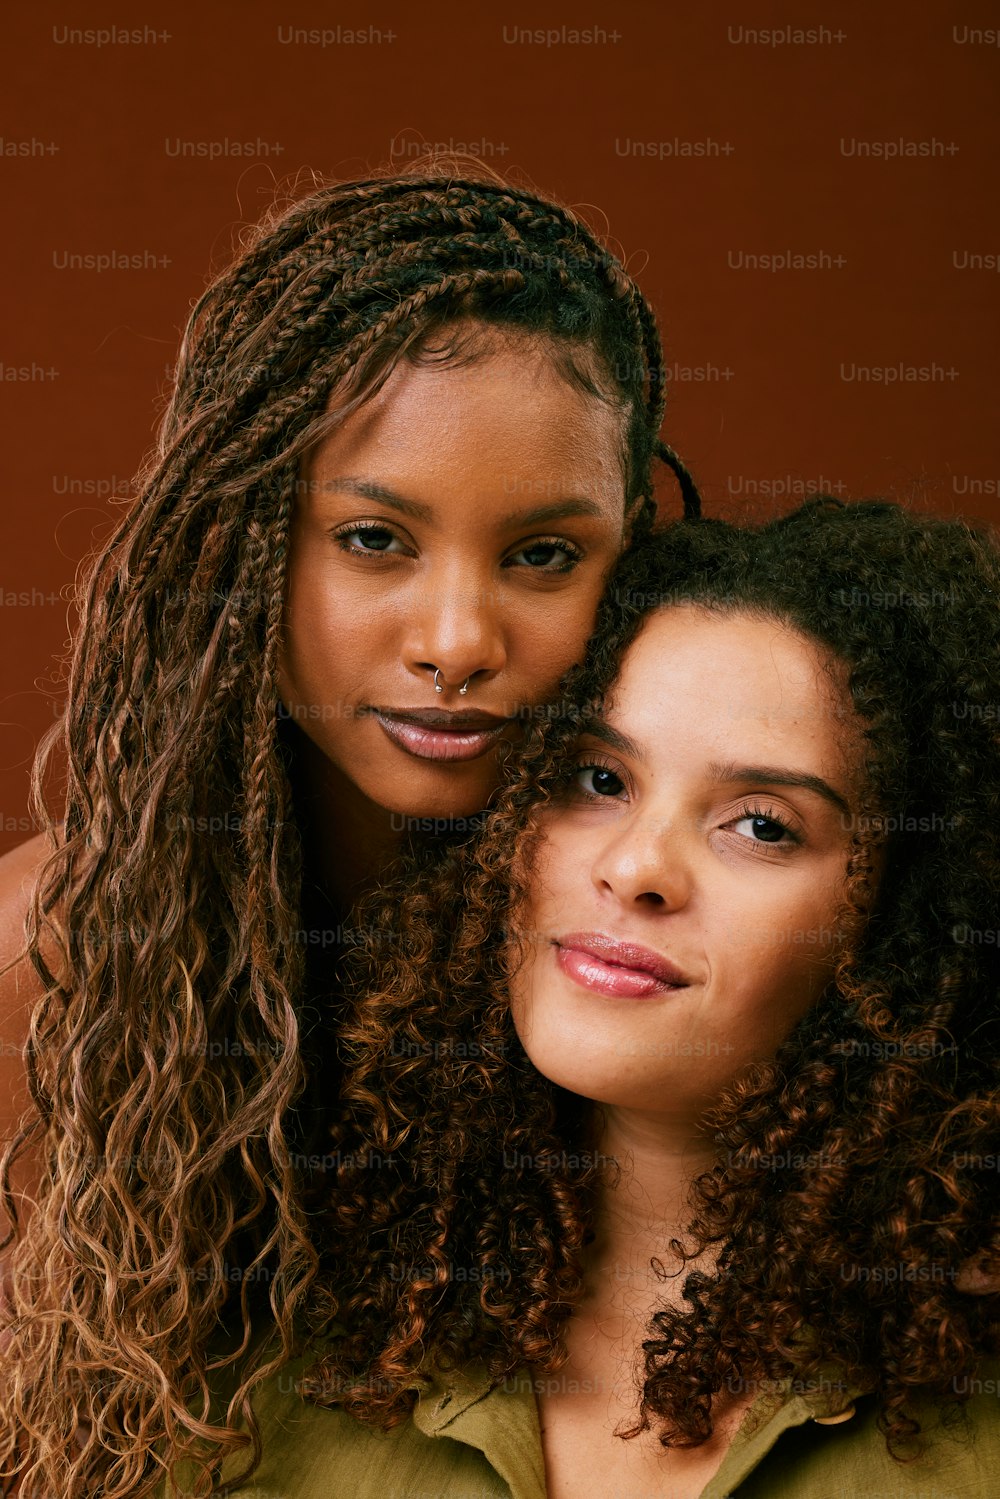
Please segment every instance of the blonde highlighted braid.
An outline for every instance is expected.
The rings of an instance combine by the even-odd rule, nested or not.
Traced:
[[[301,847],[277,717],[276,666],[298,459],[338,415],[327,407],[337,391],[340,417],[447,324],[468,320],[547,339],[566,371],[627,414],[626,495],[634,536],[650,525],[653,459],[662,458],[678,477],[685,515],[698,514],[697,493],[681,462],[660,437],[666,380],[653,312],[619,262],[570,210],[504,182],[428,171],[325,186],[265,221],[195,305],[184,335],[172,395],[136,500],[81,582],[65,712],[41,745],[33,773],[32,810],[49,831],[63,825],[36,889],[26,950],[45,990],[32,1015],[27,1063],[35,1116],[3,1154],[3,1207],[16,1225],[8,1170],[29,1143],[45,1160],[37,1208],[11,1255],[11,1321],[0,1357],[0,1469],[5,1494],[20,1474],[19,1499],[126,1499],[152,1494],[165,1456],[206,1459],[203,1471],[247,1440],[207,1420],[208,1345],[225,1313],[250,1338],[252,1281],[263,1278],[286,1358],[318,1264],[293,1150],[296,1105],[310,1080],[302,1038],[309,997],[300,933]],[[43,788],[56,756],[68,765],[61,816],[50,813]],[[247,1375],[233,1418],[256,1379]],[[254,1423],[250,1472],[260,1455]],[[90,1423],[82,1451],[72,1440]]]

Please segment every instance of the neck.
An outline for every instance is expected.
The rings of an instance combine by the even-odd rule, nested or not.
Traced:
[[[675,1281],[657,1276],[649,1263],[656,1259],[668,1273],[680,1267],[680,1260],[670,1249],[671,1239],[684,1240],[691,1213],[688,1203],[692,1180],[714,1163],[712,1140],[689,1120],[678,1121],[663,1115],[604,1107],[595,1112],[592,1132],[598,1157],[614,1157],[621,1169],[607,1168],[598,1189],[594,1220],[595,1236],[585,1252],[586,1306],[592,1313],[614,1305],[620,1312],[624,1298],[632,1307],[661,1305],[666,1301],[679,1301],[683,1272]]]
[[[636,1415],[636,1382],[645,1382],[644,1342],[663,1333],[654,1331],[653,1314],[670,1306],[688,1311],[682,1292],[688,1273],[698,1270],[712,1273],[714,1250],[685,1264],[670,1246],[674,1238],[684,1245],[692,1212],[688,1202],[694,1179],[714,1164],[713,1140],[692,1120],[601,1106],[593,1111],[590,1138],[598,1157],[614,1156],[621,1169],[616,1175],[613,1165],[601,1173],[593,1221],[595,1235],[584,1254],[584,1292],[566,1326],[567,1376],[590,1381],[589,1387],[599,1391],[612,1428],[620,1418],[632,1424]],[[714,1445],[693,1451],[690,1459],[696,1474],[706,1461],[713,1471],[753,1394],[750,1388],[720,1392],[713,1398]],[[683,1454],[671,1455],[670,1466],[682,1474],[686,1471]],[[652,1438],[647,1441],[660,1460],[663,1454]]]
[[[377,883],[401,847],[403,833],[393,828],[391,812],[366,798],[295,724],[288,725],[290,743],[295,747],[293,780],[296,810],[303,844],[304,884],[340,917]]]

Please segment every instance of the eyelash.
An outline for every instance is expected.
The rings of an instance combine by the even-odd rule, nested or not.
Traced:
[[[747,802],[740,810],[736,818],[730,820],[737,822],[745,818],[763,819],[781,828],[791,843],[798,844],[802,841],[800,837],[785,819],[774,811],[772,807],[765,807]],[[789,845],[774,843],[766,846],[776,848]]]
[[[545,567],[528,567],[529,571],[552,575],[561,575],[572,571],[584,558],[584,552],[572,542],[557,536],[544,536],[534,538],[521,546],[504,561],[503,566],[510,565],[513,557],[523,552],[540,547],[551,547],[566,553],[567,560],[561,566]],[[379,522],[357,522],[333,529],[330,533],[342,551],[350,555],[370,557],[388,555],[401,555],[352,545],[347,538],[369,534],[382,534],[397,539],[389,525]],[[528,564],[516,564],[523,567]]]
[[[334,529],[330,533],[342,551],[352,555],[374,556],[385,555],[376,550],[370,551],[350,544],[348,540],[350,536],[380,534],[391,536],[393,540],[397,539],[389,526],[375,522],[360,522],[348,524]]]
[[[508,565],[517,554],[541,547],[552,547],[565,553],[568,561],[557,567],[547,567],[529,568],[530,571],[560,575],[571,571],[583,560],[584,554],[580,548],[564,538],[553,536],[543,536],[534,538],[522,545],[506,559],[504,565]]]
[[[567,781],[570,791],[575,791],[588,800],[594,802],[605,802],[618,799],[616,797],[604,796],[586,790],[579,782],[579,776],[583,771],[591,769],[601,769],[606,770],[620,781],[624,789],[628,789],[627,781],[620,767],[594,753],[588,753],[587,758],[580,761],[570,769],[567,775]]]
[[[727,825],[738,822],[746,818],[763,819],[781,828],[789,842],[771,843],[749,839],[743,841],[757,843],[762,847],[775,849],[799,844],[803,841],[786,819],[777,813],[773,807],[747,799]],[[592,769],[605,769],[622,784],[623,789],[627,790],[627,782],[619,767],[595,754],[589,754],[586,759],[577,763],[569,773],[569,778],[574,784],[573,789],[590,802],[604,802],[618,800],[616,796],[602,796],[597,793],[589,791],[579,783],[580,773]]]

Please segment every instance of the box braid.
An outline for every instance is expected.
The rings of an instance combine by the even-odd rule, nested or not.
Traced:
[[[228,1301],[226,1262],[273,1266],[272,1307],[285,1352],[318,1263],[293,1155],[297,1109],[310,1084],[305,1015],[314,1016],[301,942],[301,846],[276,711],[276,677],[290,528],[301,455],[331,426],[330,393],[343,394],[342,414],[375,392],[398,361],[452,321],[468,319],[548,340],[567,377],[626,412],[626,517],[635,539],[651,528],[653,459],[674,471],[687,517],[699,515],[698,494],[681,461],[660,437],[666,382],[654,314],[620,263],[570,210],[499,181],[424,174],[324,186],[264,222],[192,308],[156,450],[140,476],[140,494],[81,582],[65,712],[41,744],[32,774],[32,810],[41,826],[55,827],[44,796],[56,756],[66,764],[62,838],[38,879],[25,949],[45,989],[32,1016],[26,1064],[36,1117],[5,1151],[0,1169],[40,1137],[46,1165],[38,1205],[13,1258],[29,1272],[17,1281],[16,1388],[0,1395],[0,1467],[27,1431],[34,1460],[23,1499],[102,1492],[110,1499],[149,1494],[150,1454],[168,1429],[193,1434],[182,1389],[205,1373],[205,1349]],[[100,1406],[106,1445],[68,1469],[66,1434]],[[109,1371],[93,1398],[81,1395],[95,1366]],[[249,1319],[246,1281],[239,1297],[245,1328]]]
[[[382,341],[464,314],[574,341],[590,342],[620,386],[619,394],[634,411],[632,499],[648,497],[650,454],[664,460],[679,479],[686,516],[698,514],[698,493],[674,451],[659,439],[666,385],[659,337],[649,304],[618,261],[570,211],[522,190],[486,182],[429,177],[373,180],[324,188],[276,220],[264,223],[235,265],[208,288],[192,313],[181,351],[175,395],[162,434],[167,444],[207,401],[213,410],[209,443],[291,386],[301,397],[289,413],[315,414],[310,397],[321,400]],[[299,383],[308,363],[311,377]]]

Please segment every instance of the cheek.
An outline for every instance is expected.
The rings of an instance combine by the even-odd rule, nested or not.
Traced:
[[[509,667],[523,680],[532,675],[547,680],[553,687],[567,670],[582,659],[593,628],[607,578],[624,545],[620,523],[609,518],[606,529],[587,540],[588,557],[556,587],[528,586],[509,573],[499,591],[499,627],[505,633]]]
[[[776,1048],[817,999],[832,976],[840,942],[837,895],[831,884],[823,881],[782,902],[750,902],[744,910],[720,926],[712,941],[716,956],[712,966],[715,991],[731,994],[736,1003],[736,1010],[762,1047]]]
[[[560,592],[523,595],[510,594],[501,603],[498,623],[505,637],[508,671],[531,686],[531,696],[539,700],[554,689],[563,675],[583,658],[588,640],[592,632],[608,568],[597,572],[593,570]]]
[[[326,556],[317,555],[317,548],[305,549],[290,569],[286,605],[286,612],[294,632],[301,638],[308,638],[308,631],[315,631],[322,640],[344,634],[361,635],[375,627],[385,611],[379,607],[382,602],[370,586],[359,587],[358,581],[341,575],[332,580]]]
[[[510,987],[515,1023],[524,1011],[537,963],[545,942],[544,933],[550,926],[560,900],[558,885],[553,889],[553,875],[557,880],[564,863],[557,841],[554,848],[552,833],[553,814],[549,812],[538,816],[532,833],[522,848],[514,867],[514,880],[525,892],[510,914],[510,927],[517,936],[521,957],[517,969],[512,972]]]
[[[531,1056],[531,1032],[537,1037],[552,1017],[545,998],[550,998],[545,987],[554,972],[552,938],[573,926],[588,925],[586,900],[593,849],[593,834],[556,809],[539,817],[537,839],[519,873],[527,886],[525,897],[510,921],[520,940],[523,959],[510,984],[512,1012],[517,1033]]]
[[[387,629],[387,615],[369,591],[359,596],[347,586],[330,587],[323,558],[318,558],[308,549],[304,549],[290,562],[286,590],[283,632],[278,656],[281,679],[291,677],[302,686],[322,687],[326,696],[337,684],[363,677],[373,656],[384,654],[383,640]]]
[[[570,817],[557,808],[550,808],[537,818],[535,837],[521,870],[527,894],[520,910],[518,929],[534,942],[543,931],[552,936],[551,926],[583,884],[589,864],[585,837]]]

